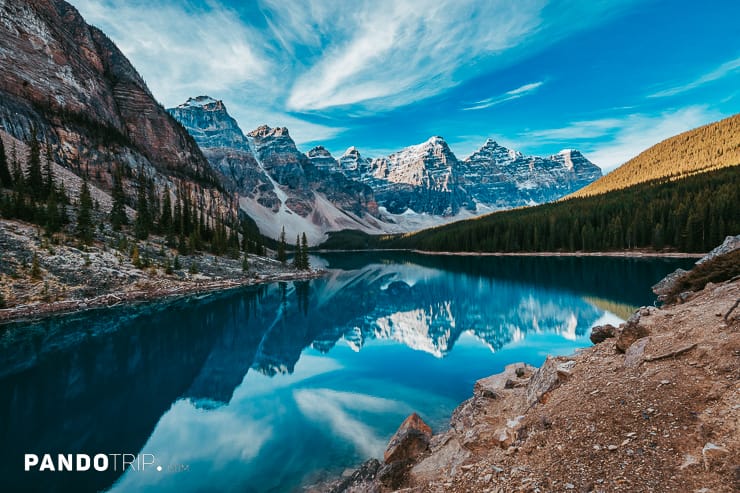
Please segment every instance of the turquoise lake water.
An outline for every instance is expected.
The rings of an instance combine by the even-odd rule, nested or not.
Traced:
[[[649,287],[673,269],[690,265],[690,260],[558,257],[451,257],[393,253],[346,253],[311,258],[327,269],[329,275],[313,281],[278,283],[186,300],[107,309],[34,323],[0,326],[0,473],[5,491],[286,492],[342,472],[369,457],[381,457],[388,439],[406,416],[416,410],[436,431],[444,429],[454,408],[471,394],[474,382],[517,360],[539,365],[548,354],[566,354],[590,344],[587,336],[592,325],[619,321],[635,308],[655,301]],[[25,454],[151,454],[158,466],[139,470],[92,472],[23,472],[23,461]]]

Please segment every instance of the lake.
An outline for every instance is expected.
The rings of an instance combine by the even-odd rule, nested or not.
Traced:
[[[416,410],[436,431],[444,429],[454,408],[471,395],[474,382],[520,360],[538,366],[547,355],[567,354],[590,344],[588,337],[592,325],[623,320],[637,307],[654,302],[650,286],[677,267],[687,267],[693,260],[577,257],[465,257],[420,255],[404,253],[340,253],[311,258],[329,272],[318,280],[270,284],[182,300],[105,309],[28,324],[0,326],[0,475],[3,491],[82,492],[86,491],[229,492],[287,492],[339,473],[372,456],[381,457],[388,439],[407,415]],[[23,472],[26,453],[55,454],[133,454],[156,465],[95,472]]]

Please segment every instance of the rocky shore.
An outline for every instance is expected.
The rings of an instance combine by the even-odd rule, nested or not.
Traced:
[[[248,258],[248,269],[244,269],[243,260],[204,254],[177,257],[177,265],[173,265],[174,255],[160,243],[141,244],[140,265],[135,265],[129,256],[100,242],[84,249],[69,242],[50,243],[34,225],[16,221],[0,220],[0,323],[28,319],[122,304],[198,294],[269,282],[310,279],[324,275],[320,270],[300,271],[269,258],[250,254]]]
[[[595,327],[591,335],[595,345],[568,357],[548,358],[539,369],[519,363],[508,366],[503,373],[477,381],[472,396],[453,412],[449,429],[435,435],[417,414],[408,417],[391,440],[382,462],[371,458],[350,475],[331,483],[310,487],[307,491],[354,492],[600,492],[732,492],[740,490],[740,278],[735,272],[738,237],[734,237],[689,272],[680,273],[657,287],[672,304],[641,308],[619,327]],[[671,298],[665,294],[687,285],[697,271],[702,279],[713,279]],[[723,269],[712,271],[712,263]]]

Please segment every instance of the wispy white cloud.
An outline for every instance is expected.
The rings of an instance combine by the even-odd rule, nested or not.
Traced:
[[[546,129],[527,132],[520,136],[531,144],[547,144],[556,143],[579,148],[592,161],[606,171],[610,171],[634,157],[644,150],[661,141],[682,132],[721,118],[721,114],[704,106],[690,106],[653,115],[644,113],[634,113],[621,118],[612,118],[573,122],[562,128]]]
[[[324,20],[333,24],[332,36],[315,63],[297,77],[287,100],[287,107],[298,111],[316,110],[359,103],[378,109],[394,107],[425,98],[457,84],[457,70],[480,56],[500,53],[515,46],[537,31],[542,22],[540,13],[546,2],[542,0],[524,0],[515,3],[498,1],[476,2],[453,0],[421,0],[413,3],[388,0],[351,2],[352,16],[339,22],[330,17],[308,19],[308,24],[320,26]],[[304,3],[296,0],[273,5],[275,16],[291,16]],[[496,19],[496,28],[492,29],[485,19]],[[338,5],[338,13],[347,9]]]
[[[720,79],[737,71],[740,70],[740,57],[727,61],[715,69],[688,83],[667,89],[659,91],[649,95],[648,97],[653,98],[667,97],[672,96],[693,90],[706,84]]]
[[[376,397],[353,393],[341,392],[329,389],[296,389],[293,394],[298,407],[305,416],[311,420],[323,423],[329,426],[334,434],[342,437],[354,445],[357,451],[363,456],[380,457],[385,446],[383,439],[369,426],[359,420],[356,416],[360,411],[364,412],[385,413],[397,411],[403,407],[397,402]]]
[[[188,3],[167,3],[159,4],[110,0],[76,0],[75,4],[87,21],[102,28],[142,73],[154,94],[168,105],[183,101],[188,97],[206,91],[217,93],[245,83],[255,84],[268,89],[274,73],[273,61],[260,51],[260,32],[239,21],[237,13],[223,6],[214,4],[209,8],[197,8]]]
[[[439,94],[482,73],[505,66],[579,30],[590,28],[628,7],[631,2],[612,0],[574,4],[559,0],[481,1],[469,0],[417,0],[409,3],[392,0],[315,0],[263,0],[231,6],[223,0],[176,1],[114,0],[75,0],[75,4],[88,21],[102,28],[119,46],[145,78],[155,96],[167,106],[174,106],[194,95],[207,94],[224,101],[246,131],[263,123],[288,126],[301,144],[337,136],[354,116],[388,111]],[[318,124],[304,113],[343,116],[342,124]],[[539,88],[528,84],[506,94],[507,99],[521,97]]]
[[[624,120],[616,118],[605,118],[592,120],[574,121],[563,127],[530,131],[524,134],[529,140],[541,142],[552,142],[587,139],[601,137],[618,128],[623,125]]]
[[[466,107],[462,109],[468,111],[471,110],[479,110],[503,103],[504,102],[519,98],[532,93],[539,89],[544,84],[544,80],[523,85],[515,89],[508,91],[503,94],[475,102],[472,106]]]

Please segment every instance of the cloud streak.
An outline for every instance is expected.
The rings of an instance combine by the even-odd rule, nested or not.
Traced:
[[[471,111],[484,109],[512,100],[517,99],[537,91],[544,83],[544,81],[539,81],[537,82],[529,83],[507,92],[501,95],[475,102],[472,106],[463,108],[464,111]]]
[[[659,91],[648,96],[650,98],[660,98],[673,96],[687,92],[700,87],[706,84],[720,79],[740,70],[740,57],[739,57],[724,63],[715,69],[686,84]]]
[[[601,2],[592,6],[558,8],[558,1],[534,0],[477,2],[473,0],[422,0],[401,3],[394,0],[318,1],[307,4],[301,0],[259,0],[246,14],[244,5],[231,7],[218,0],[209,0],[201,3],[166,1],[154,3],[137,0],[77,0],[76,5],[89,21],[101,27],[113,38],[148,81],[154,94],[170,107],[196,94],[209,93],[218,98],[237,97],[275,115],[324,111],[354,105],[356,110],[386,111],[437,95],[484,71],[513,62],[517,58],[602,19],[617,9],[617,2]],[[544,9],[557,14],[544,18]],[[578,15],[579,23],[566,21]]]
[[[137,2],[120,2],[113,0],[78,0],[74,2],[89,23],[102,27],[141,72],[154,94],[168,105],[183,102],[186,98],[207,91],[217,93],[245,83],[258,85],[262,89],[268,88],[274,71],[273,62],[259,48],[260,32],[239,21],[235,12],[223,6],[214,4],[211,8],[199,8],[187,3],[168,3],[156,5]]]

